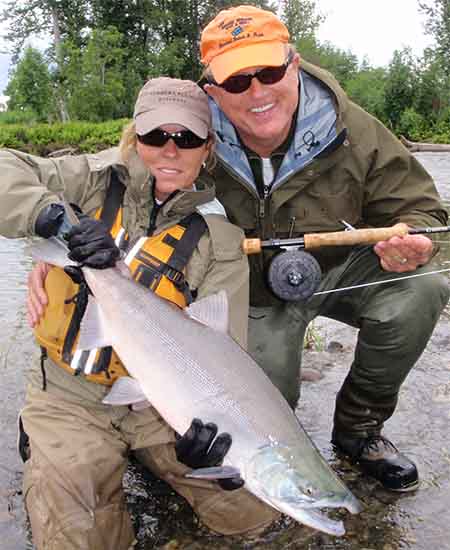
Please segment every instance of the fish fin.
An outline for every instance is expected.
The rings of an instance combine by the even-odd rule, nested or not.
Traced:
[[[26,253],[30,255],[35,261],[43,261],[49,264],[61,267],[68,265],[78,265],[74,262],[73,262],[67,258],[68,249],[63,242],[53,236],[47,239],[42,239],[31,245],[26,247]]]
[[[209,480],[223,479],[227,479],[231,478],[240,477],[240,469],[230,466],[218,466],[216,467],[211,467],[194,469],[186,473],[185,477],[189,478]]]
[[[105,324],[103,318],[103,314],[99,306],[94,297],[90,295],[88,300],[88,304],[80,326],[79,339],[77,345],[77,349],[82,350],[88,350],[110,346],[112,345],[111,341],[105,330]]]
[[[216,294],[203,298],[193,303],[184,310],[190,317],[203,324],[210,327],[219,332],[227,334],[229,329],[229,310],[227,294],[223,289]]]
[[[128,376],[124,376],[119,378],[118,378],[112,386],[108,394],[103,398],[102,403],[109,405],[136,405],[136,410],[142,410],[140,409],[150,405],[143,391],[141,386],[137,380]],[[145,402],[148,405],[144,405]]]

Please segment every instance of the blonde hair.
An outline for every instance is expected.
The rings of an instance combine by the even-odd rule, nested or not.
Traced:
[[[137,136],[135,122],[131,120],[131,122],[124,126],[121,137],[119,145],[119,149],[122,160],[126,163],[128,162],[131,153],[136,151]]]
[[[132,153],[136,153],[137,136],[136,131],[136,126],[134,121],[132,121],[123,128],[119,146],[120,155],[124,163],[127,164]],[[205,163],[205,168],[208,172],[212,171],[216,164],[215,145],[215,134],[210,130],[208,134],[209,153]]]

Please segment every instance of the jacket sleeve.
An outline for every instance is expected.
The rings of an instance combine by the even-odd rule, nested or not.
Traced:
[[[228,222],[225,217],[217,215],[210,215],[205,217],[209,230],[201,239],[187,267],[186,276],[191,289],[197,289],[197,300],[216,293],[222,290],[226,291],[229,304],[229,331],[234,340],[246,350],[247,347],[249,297],[249,274],[248,261],[241,249],[241,243],[244,236],[242,230]]]
[[[0,235],[10,238],[16,238],[34,234],[35,220],[43,208],[52,203],[61,201],[62,194],[68,201],[82,205],[89,192],[89,184],[91,180],[89,166],[85,155],[52,159],[47,159],[27,154],[11,149],[0,149],[0,190],[2,199],[0,203]]]
[[[363,206],[363,213],[365,221],[374,226],[389,226],[399,222],[404,222],[411,226],[422,226],[445,225],[448,217],[432,178],[418,161],[400,142],[390,131],[377,120],[366,113],[360,118],[365,119],[365,131],[356,142],[356,147],[362,154],[359,158],[366,159],[367,165]]]

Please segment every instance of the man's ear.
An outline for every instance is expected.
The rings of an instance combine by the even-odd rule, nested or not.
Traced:
[[[297,53],[295,53],[291,63],[296,70],[298,70],[300,65],[300,61],[301,59],[299,54]]]
[[[220,88],[219,88],[213,84],[204,84],[203,89],[210,97],[216,101],[216,104],[218,101],[218,95],[220,92]]]

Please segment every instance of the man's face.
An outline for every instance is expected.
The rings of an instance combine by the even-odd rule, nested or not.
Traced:
[[[269,156],[271,152],[281,145],[288,135],[292,119],[297,107],[299,95],[298,88],[298,77],[299,55],[295,54],[287,69],[285,76],[276,84],[264,85],[256,78],[252,79],[250,87],[242,93],[231,93],[216,85],[211,84],[205,85],[205,90],[216,102],[234,126],[243,142],[250,148],[262,156]],[[265,66],[259,65],[234,74],[252,74]]]

